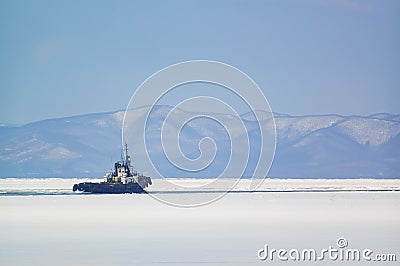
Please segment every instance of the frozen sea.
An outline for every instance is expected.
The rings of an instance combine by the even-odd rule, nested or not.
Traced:
[[[0,180],[0,265],[339,265],[398,265],[400,258],[400,180],[357,179],[341,180],[319,179],[266,179],[256,192],[247,192],[248,180],[243,180],[229,193],[215,202],[199,207],[185,208],[172,206],[156,200],[153,196],[169,194],[189,199],[204,194],[220,193],[221,186],[202,191],[192,191],[207,180],[180,179],[175,181],[186,188],[171,191],[156,180],[148,190],[149,194],[99,195],[72,193],[72,184],[89,180],[75,179],[30,179],[6,178]],[[270,249],[297,250],[314,249],[319,252],[330,247],[340,250],[356,249],[361,251],[372,250],[371,261],[343,260],[326,258],[315,261],[289,259],[283,262],[279,258],[260,260],[257,253],[267,245]],[[375,255],[395,255],[397,261],[376,261]],[[338,238],[345,239],[346,247],[338,247]]]

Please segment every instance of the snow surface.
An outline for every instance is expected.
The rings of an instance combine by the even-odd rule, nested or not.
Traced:
[[[335,191],[361,191],[400,190],[400,179],[265,179],[259,187],[255,191],[263,192],[268,191],[274,192],[275,191]],[[61,178],[0,178],[0,195],[9,192],[25,192],[29,194],[30,191],[39,191],[43,192],[50,191],[56,191],[71,192],[73,184],[83,182],[102,182],[102,179]],[[211,183],[217,179],[171,178],[167,178],[171,183],[176,184],[181,187],[174,187],[174,192],[185,191],[203,191],[202,185],[213,184],[205,189],[212,191],[214,190],[219,191],[226,189],[231,189],[234,193],[235,191],[242,192],[249,191],[251,179],[241,179],[234,188],[230,188],[233,179],[218,179],[218,182]],[[171,189],[158,179],[153,179],[153,185],[149,186],[146,190],[151,193],[164,192]]]
[[[367,262],[372,265],[398,265],[400,245],[400,192],[328,192],[324,193],[308,192],[276,192],[272,193],[233,193],[212,204],[195,208],[178,208],[163,204],[144,194],[108,195],[85,195],[81,194],[40,196],[0,196],[0,265],[162,265],[338,265],[339,262],[327,260],[318,263],[300,262],[259,261],[256,252],[267,244],[272,248],[322,249],[336,246],[336,240],[340,237],[346,238],[350,248],[370,249],[377,253],[392,253],[397,255],[397,262]],[[363,180],[336,181],[328,180],[267,180],[270,186],[277,188],[288,187],[338,187],[342,186],[357,187],[399,187],[399,181]],[[38,179],[27,181],[36,188],[68,188],[77,180],[65,179]],[[16,179],[1,179],[0,186],[4,189],[22,189],[23,183]],[[366,261],[356,262],[345,262],[344,265],[366,265]]]

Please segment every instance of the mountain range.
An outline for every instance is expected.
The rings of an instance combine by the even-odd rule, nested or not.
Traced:
[[[383,113],[366,116],[316,115],[296,116],[274,113],[277,137],[276,153],[268,177],[291,178],[357,178],[361,177],[386,178],[400,178],[400,115]],[[111,167],[114,161],[121,157],[121,128],[125,111],[115,111],[44,120],[20,126],[0,124],[0,177],[102,177]],[[188,128],[182,131],[182,151],[188,158],[196,158],[199,154],[197,142],[205,136],[212,137],[220,147],[213,163],[217,165],[224,165],[229,158],[230,149],[226,133],[214,124],[201,120],[188,122]],[[166,176],[177,176],[181,173],[170,166],[160,152],[162,147],[156,135],[171,108],[167,106],[157,106],[151,114],[152,118],[151,130],[147,136],[150,154],[155,154],[154,164],[166,171]],[[129,147],[136,167],[146,174],[152,176],[141,163],[142,154],[135,154],[135,147]],[[143,108],[129,111],[135,119],[143,121],[147,106]],[[248,129],[252,131],[251,125],[254,121],[254,115],[244,114],[240,117]],[[210,167],[195,177],[213,177],[218,172],[216,167]],[[260,121],[261,128],[270,122],[268,118]],[[249,165],[255,165],[254,157],[250,156]],[[259,145],[259,138],[254,137],[254,146]],[[249,137],[256,136],[258,132],[249,132]],[[223,118],[225,114],[217,114]],[[177,110],[182,113],[186,111]]]

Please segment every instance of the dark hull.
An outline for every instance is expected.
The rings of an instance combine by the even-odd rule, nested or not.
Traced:
[[[146,192],[139,184],[135,183],[121,184],[123,183],[108,183],[100,182],[102,183],[83,182],[85,183],[74,184],[73,189],[73,191],[79,191],[92,193],[99,194],[114,194],[135,193],[146,193]]]

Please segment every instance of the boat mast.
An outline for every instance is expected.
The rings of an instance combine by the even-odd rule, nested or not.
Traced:
[[[128,147],[126,142],[124,146],[125,154],[125,160],[128,161],[128,156],[129,158],[128,151]]]
[[[125,154],[125,161],[130,171],[130,174],[133,174],[133,168],[131,164],[131,158],[128,154],[128,147],[126,141],[124,146]]]

